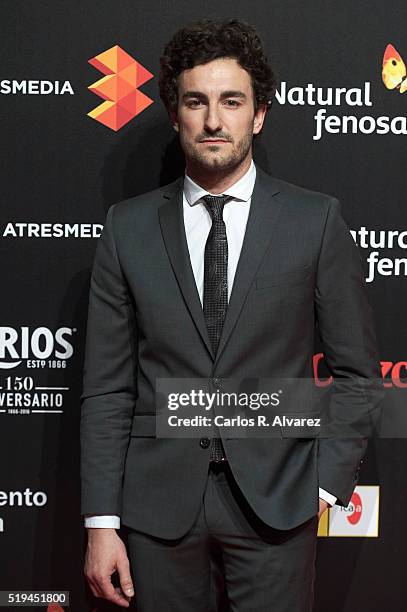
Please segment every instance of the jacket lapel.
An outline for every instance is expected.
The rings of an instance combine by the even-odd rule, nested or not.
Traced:
[[[212,349],[190,260],[183,217],[183,176],[164,188],[165,203],[159,208],[160,224],[165,246],[182,294],[200,335],[214,362],[218,361],[234,328],[248,291],[271,239],[282,206],[274,197],[279,191],[275,180],[256,165],[256,179],[251,201],[250,210],[241,252],[236,271],[231,295],[217,352],[215,357]]]
[[[256,164],[256,177],[244,239],[235,275],[231,294],[215,361],[218,361],[234,328],[248,292],[257,270],[270,243],[281,209],[281,205],[273,196],[280,192],[274,180]]]
[[[166,249],[179,286],[187,306],[202,339],[214,361],[214,355],[204,317],[203,311],[190,260],[185,230],[183,214],[183,176],[165,189],[164,197],[166,201],[159,209],[159,217],[161,229]]]

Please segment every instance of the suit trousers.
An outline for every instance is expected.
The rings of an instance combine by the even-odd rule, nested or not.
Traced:
[[[245,612],[311,612],[313,604],[318,519],[316,515],[293,529],[287,530],[277,530],[262,522],[248,504],[234,479],[228,462],[209,464],[207,481],[200,510],[192,527],[184,536],[176,540],[165,540],[127,528],[127,540],[131,570],[135,589],[134,605],[137,612]]]

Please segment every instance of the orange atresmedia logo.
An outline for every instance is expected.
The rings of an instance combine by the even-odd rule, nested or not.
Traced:
[[[119,46],[116,45],[87,61],[106,76],[87,87],[105,101],[87,114],[89,116],[113,130],[117,131],[151,104],[154,101],[137,89],[154,76],[136,60]]]
[[[389,89],[398,89],[401,94],[407,91],[407,72],[405,63],[396,49],[390,44],[388,44],[385,51],[383,59],[382,76],[384,85]]]

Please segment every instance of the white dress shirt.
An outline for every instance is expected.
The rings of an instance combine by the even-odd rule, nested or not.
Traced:
[[[250,167],[240,179],[221,194],[209,194],[213,195],[231,195],[233,199],[225,203],[223,213],[228,244],[228,299],[230,299],[234,278],[244,238],[256,176],[256,168],[252,159]],[[204,254],[205,246],[212,223],[211,218],[201,199],[204,195],[208,195],[207,191],[201,187],[185,173],[183,195],[183,212],[185,229],[191,264],[201,302],[203,305],[204,265]],[[121,525],[119,516],[103,515],[85,517],[85,527],[105,527],[118,529]],[[330,505],[334,505],[338,498],[319,487],[319,497],[323,499]]]

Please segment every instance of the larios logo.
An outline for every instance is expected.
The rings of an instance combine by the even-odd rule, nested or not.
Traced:
[[[46,327],[39,327],[33,330],[28,327],[12,328],[14,327],[0,327],[0,369],[10,369],[19,366],[23,360],[27,360],[27,367],[38,367],[40,361],[45,366],[45,360],[50,359],[67,360],[73,355],[73,347],[71,343],[68,339],[76,330],[77,328],[61,327],[54,331]]]
[[[117,131],[154,102],[154,101],[137,89],[154,76],[150,72],[119,46],[115,45],[109,49],[90,59],[89,63],[96,68],[106,76],[94,83],[87,88],[106,101],[88,113],[89,116],[113,130]]]
[[[309,82],[306,87],[288,87],[286,82],[282,82],[280,90],[276,92],[276,100],[280,104],[319,106],[340,106],[344,104],[350,107],[372,107],[371,82],[365,82],[363,86],[350,88],[336,87],[317,87]],[[316,126],[313,140],[320,140],[324,133],[335,134],[355,134],[360,133],[368,135],[373,133],[381,135],[391,133],[397,135],[407,135],[407,119],[406,115],[393,117],[383,115],[378,117],[367,115],[359,117],[352,115],[327,115],[327,108],[318,108],[314,118]],[[388,88],[400,88],[401,93],[407,90],[406,71],[404,62],[392,45],[388,45],[384,55],[382,74],[382,78]]]

